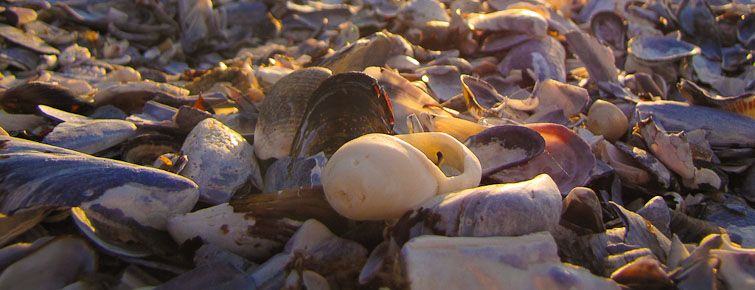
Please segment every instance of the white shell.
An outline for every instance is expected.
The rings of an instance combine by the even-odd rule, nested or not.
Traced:
[[[253,185],[262,189],[262,179],[259,167],[255,158],[253,146],[248,143],[241,135],[214,119],[208,118],[197,124],[187,137],[180,151],[188,156],[188,162],[181,174],[195,181],[200,186],[200,200],[215,204],[226,202],[242,187],[251,179]]]
[[[448,134],[434,132],[393,136],[382,134],[369,134],[353,140],[342,146],[330,159],[323,170],[322,181],[326,197],[335,210],[342,215],[355,220],[379,220],[397,218],[434,195],[474,187],[479,184],[481,176],[481,167],[479,161],[469,149]],[[429,158],[437,161],[437,152],[441,152],[451,167],[458,169],[461,173],[456,176],[447,177]]]

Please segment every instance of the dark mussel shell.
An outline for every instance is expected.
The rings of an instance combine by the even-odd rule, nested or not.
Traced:
[[[9,113],[24,114],[36,114],[38,105],[45,105],[65,111],[84,114],[93,109],[90,103],[86,102],[73,94],[71,91],[64,87],[49,83],[33,81],[16,86],[5,91],[0,97],[0,106]]]
[[[514,125],[502,125],[489,128],[469,138],[464,144],[479,158],[483,170],[482,175],[484,178],[501,170],[524,163],[537,156],[543,153],[545,148],[545,140],[538,132],[527,127]]]
[[[294,140],[290,156],[295,157],[308,157],[323,151],[328,156],[333,154],[340,146],[353,139],[369,133],[392,133],[394,121],[390,100],[374,78],[359,72],[348,72],[334,75],[324,81],[312,95],[307,105],[304,117]]]

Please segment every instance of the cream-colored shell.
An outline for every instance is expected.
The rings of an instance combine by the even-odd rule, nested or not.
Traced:
[[[587,119],[587,128],[593,133],[597,135],[602,135],[609,141],[614,142],[621,138],[626,132],[629,126],[627,117],[624,114],[617,106],[609,102],[601,100],[597,100],[589,109]]]
[[[333,208],[343,216],[356,220],[380,220],[397,218],[432,196],[477,186],[481,177],[481,167],[479,161],[469,149],[448,134],[435,132],[393,136],[382,134],[369,134],[353,140],[342,146],[330,159],[323,170],[322,181],[327,199]],[[459,175],[448,177],[435,164],[438,152],[442,153],[447,164],[461,171]]]

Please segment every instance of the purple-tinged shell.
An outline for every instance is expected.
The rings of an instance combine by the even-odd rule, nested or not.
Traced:
[[[538,132],[527,127],[514,125],[502,125],[489,128],[469,138],[465,144],[479,159],[483,170],[482,176],[486,177],[496,173],[504,169],[524,163],[543,153],[545,149],[545,140]]]

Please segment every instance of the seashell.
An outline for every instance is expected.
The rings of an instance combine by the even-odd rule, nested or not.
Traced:
[[[287,239],[294,233],[301,223],[286,218],[274,218],[256,217],[254,213],[250,214],[236,212],[226,202],[212,207],[181,215],[174,216],[169,219],[166,228],[176,242],[183,243],[195,237],[199,237],[206,243],[214,244],[228,250],[233,253],[256,262],[263,261],[272,256],[280,250]]]
[[[458,70],[455,66],[445,65],[440,66],[434,66],[426,67],[420,70],[422,74],[422,78],[427,84],[431,92],[439,102],[444,102],[454,97],[462,92],[462,86],[459,81],[460,75]]]
[[[248,190],[249,185],[259,188],[264,188],[260,169],[255,158],[254,149],[241,135],[214,119],[210,118],[202,121],[188,134],[180,151],[188,156],[188,162],[181,174],[195,181],[199,186],[200,200],[212,204],[219,204],[227,201],[238,192]]]
[[[51,107],[44,105],[38,105],[38,112],[48,118],[58,122],[85,122],[91,120],[90,118],[77,114],[71,113]]]
[[[28,114],[11,114],[7,113],[3,110],[0,110],[0,126],[9,131],[16,131],[31,130],[37,127],[41,126],[46,125],[45,119],[36,115]]]
[[[673,283],[664,270],[662,264],[656,259],[645,256],[638,259],[618,269],[611,274],[611,279],[623,285],[634,288],[653,289],[664,289],[673,285]]]
[[[546,175],[540,175],[530,180],[516,183],[499,184],[467,189],[433,197],[425,201],[410,215],[405,215],[399,223],[407,223],[408,233],[398,233],[414,237],[424,234],[438,234],[448,236],[475,237],[496,236],[515,236],[553,229],[559,222],[562,205],[558,189],[552,179]],[[537,221],[532,220],[531,216],[538,216]]]
[[[662,196],[655,196],[648,201],[643,207],[635,212],[653,224],[653,225],[667,237],[672,238],[672,233],[670,229],[670,225],[672,217],[671,212],[664,199]]]
[[[469,18],[469,24],[473,30],[490,31],[496,32],[499,31],[507,31],[540,37],[546,36],[548,24],[546,19],[541,15],[529,9],[507,9],[491,13],[476,15]]]
[[[654,226],[641,216],[628,210],[621,206],[613,202],[609,202],[610,206],[619,217],[626,228],[626,232],[624,236],[625,243],[649,249],[661,262],[665,262],[670,250],[671,241],[665,236]]]
[[[118,145],[135,135],[137,127],[132,123],[127,121],[117,120],[89,120],[83,121],[64,122],[57,125],[50,133],[46,135],[42,141],[43,143],[73,150],[88,154],[93,154]]]
[[[717,276],[731,289],[747,289],[755,287],[754,274],[753,275],[755,269],[752,265],[751,261],[755,258],[755,252],[751,250],[747,250],[739,248],[732,249],[714,249],[710,251],[711,256],[717,258],[719,262]]]
[[[17,47],[10,47],[6,48],[0,48],[0,61],[4,66],[8,66],[16,68],[23,71],[33,70],[38,68],[43,62],[43,59],[35,52],[23,48]]]
[[[367,255],[367,249],[355,242],[341,238],[333,234],[327,227],[316,220],[311,219],[304,222],[285,245],[283,252],[273,257],[260,266],[249,277],[260,287],[270,287],[276,289],[281,288],[287,275],[286,270],[290,264],[299,261],[301,268],[314,271],[336,283],[354,281],[357,277],[360,268],[365,262]],[[303,261],[298,258],[303,257],[311,257]]]
[[[405,120],[409,115],[414,114],[418,116],[422,113],[431,113],[443,116],[451,116],[451,114],[440,108],[438,102],[426,93],[417,87],[413,85],[406,79],[397,73],[385,68],[375,67],[370,67],[364,70],[364,73],[376,79],[381,88],[385,91],[386,95],[390,98],[393,114],[395,120]],[[395,133],[404,134],[410,133],[408,128],[404,122],[396,122],[394,126]]]
[[[755,17],[751,14],[749,14],[737,24],[737,38],[746,48],[751,50],[755,48]]]
[[[297,70],[279,80],[268,92],[259,109],[260,112],[255,130],[254,139],[255,152],[260,159],[281,158],[288,155],[298,127],[304,115],[309,98],[321,83],[331,75],[328,69],[313,67]]]
[[[540,232],[517,237],[456,237],[424,236],[413,239],[404,245],[401,251],[401,261],[410,289],[436,289],[447,288],[460,289],[464,288],[483,289],[491,285],[505,285],[514,289],[556,289],[573,287],[580,289],[620,289],[615,283],[602,277],[595,276],[585,269],[560,263],[556,244],[551,235],[546,232]],[[458,271],[472,267],[475,271]]]
[[[680,102],[668,101],[657,101],[655,102],[640,102],[636,107],[639,119],[644,119],[650,116],[658,123],[662,124],[665,129],[669,131],[692,131],[696,129],[705,129],[708,133],[707,139],[711,146],[716,147],[751,147],[755,146],[755,120],[729,112],[700,106],[695,106]]]
[[[12,215],[0,215],[0,247],[3,247],[21,235],[25,233],[43,221],[52,210],[45,208],[34,208],[36,209],[22,210],[17,212]],[[4,259],[0,259],[0,271],[2,271],[3,265]],[[1,253],[0,257],[4,257]]]
[[[92,109],[90,103],[74,95],[66,88],[52,83],[38,82],[33,81],[21,84],[17,86],[10,88],[0,95],[0,106],[9,113],[32,114],[37,112],[37,105],[45,105],[69,112],[86,112]]]
[[[602,43],[610,46],[613,50],[623,52],[626,48],[626,28],[624,24],[624,20],[619,15],[612,11],[602,11],[593,15],[590,20],[590,27],[592,34],[596,38]]]
[[[408,2],[398,13],[399,18],[406,18],[410,21],[412,26],[416,26],[424,24],[431,21],[444,21],[448,22],[450,18],[444,6],[439,2],[431,0],[413,0]]]
[[[544,172],[551,176],[558,186],[562,195],[566,195],[572,188],[584,185],[589,178],[589,171],[584,168],[593,168],[595,164],[595,159],[588,144],[572,131],[561,125],[546,123],[539,124],[529,124],[525,126],[538,132],[545,139],[545,152],[537,156],[526,163],[502,170],[490,176],[489,180],[496,183],[517,182],[530,179]]]
[[[620,178],[622,182],[635,185],[647,185],[652,179],[650,172],[641,166],[638,161],[633,159],[624,152],[609,142],[604,140],[595,145],[595,152],[596,156],[611,166]],[[670,183],[670,174],[668,177]]]
[[[528,161],[544,152],[545,146],[545,141],[541,135],[535,131],[523,126],[509,125],[493,126],[471,137],[464,143],[475,155],[479,160],[482,167],[482,176],[486,177],[508,167],[519,165]]]
[[[7,289],[60,289],[74,282],[83,275],[91,274],[97,270],[97,254],[84,240],[69,236],[64,236],[50,240],[37,248],[23,258],[6,268],[0,275],[0,288]]]
[[[640,60],[650,63],[671,62],[684,58],[696,55],[700,53],[700,48],[689,43],[668,37],[658,36],[639,36],[629,40],[628,47],[628,53]]]
[[[44,54],[51,54],[56,55],[60,53],[59,50],[49,45],[43,40],[35,35],[27,33],[22,30],[15,27],[4,24],[0,24],[0,37],[2,37],[9,42],[13,43],[39,53]]]
[[[343,145],[330,159],[326,164],[322,174],[322,183],[329,202],[341,215],[357,220],[379,220],[397,218],[431,196],[476,186],[479,182],[481,169],[479,162],[472,152],[451,136],[441,133],[416,133],[414,134],[393,136],[381,134],[369,134],[353,140]],[[384,178],[377,178],[376,171],[389,174],[394,172],[400,174]],[[410,174],[396,172],[396,168],[401,168]],[[392,180],[391,186],[385,186],[385,180]]]
[[[337,74],[323,81],[308,100],[304,115],[293,142],[289,156],[296,157],[308,157],[323,151],[327,157],[332,154],[345,143],[360,136],[371,133],[391,133],[394,121],[390,101],[375,79],[365,74],[357,72]]]
[[[534,74],[533,79],[540,81],[551,79],[565,83],[566,76],[564,63],[565,57],[565,51],[561,43],[551,37],[544,37],[529,40],[511,49],[498,65],[498,70],[502,75],[506,76],[513,70],[532,70]]]
[[[486,126],[463,119],[454,117],[423,113],[417,118],[423,128],[428,128],[424,131],[433,132],[442,132],[450,135],[459,141],[464,142],[473,136],[488,128]]]
[[[108,105],[112,105],[127,112],[140,111],[147,101],[159,97],[155,95],[165,95],[171,98],[184,97],[189,95],[189,90],[165,83],[159,83],[146,80],[139,82],[132,82],[112,85],[98,91],[94,96],[94,101],[97,106]]]
[[[240,269],[230,264],[223,262],[218,262],[208,265],[198,265],[191,270],[177,276],[158,286],[153,288],[157,290],[174,289],[206,289],[211,288],[234,289],[248,289],[256,287],[252,281],[247,281],[243,278],[247,274]]]
[[[500,95],[494,87],[488,83],[476,77],[465,75],[461,75],[460,80],[461,80],[462,92],[467,109],[472,116],[479,119],[480,118],[488,116],[497,116],[498,114],[495,105],[502,101],[506,100],[506,98]]]
[[[584,64],[591,78],[595,80],[599,84],[604,82],[611,83],[618,83],[618,70],[615,63],[614,55],[611,49],[602,44],[594,37],[586,33],[576,31],[566,33],[566,39],[570,49]]]
[[[401,55],[413,56],[414,54],[406,41],[403,37],[386,32],[378,32],[365,38],[361,38],[355,42],[342,48],[330,56],[324,59],[316,65],[330,69],[335,74],[353,71],[361,71],[372,66],[383,67],[392,56]]]
[[[580,87],[548,79],[538,82],[533,90],[533,94],[538,100],[539,105],[535,108],[533,117],[547,113],[560,110],[565,118],[569,118],[583,111],[590,99],[587,90]]]
[[[561,213],[560,224],[575,231],[578,230],[588,233],[601,233],[605,231],[605,227],[603,220],[602,210],[599,199],[593,190],[583,187],[574,187],[564,199]]]
[[[486,37],[480,48],[481,52],[488,53],[501,51],[509,49],[526,41],[532,39],[532,36],[525,34],[514,34],[512,35],[508,33],[494,33]]]
[[[148,133],[144,134],[141,134],[130,139],[123,145],[123,149],[122,160],[134,164],[146,166],[152,165],[161,155],[169,153],[177,153],[180,149],[180,145],[173,136],[157,133]]]
[[[693,39],[695,43],[701,47],[703,55],[711,59],[721,60],[721,42],[720,37],[721,33],[716,24],[716,16],[711,10],[706,1],[698,0],[691,0],[689,1],[684,1],[678,6],[676,13],[677,21],[682,32]]]
[[[9,136],[9,135],[1,126],[0,129],[0,136]]]
[[[596,100],[590,108],[587,115],[587,129],[597,135],[602,135],[609,141],[614,142],[622,138],[626,134],[629,127],[628,119],[620,109],[615,105],[609,102],[601,100]]]
[[[297,188],[305,186],[316,186],[321,185],[321,173],[326,163],[327,159],[323,153],[318,154],[305,158],[301,158],[293,159],[287,156],[277,160],[270,165],[266,170],[264,178],[264,188],[263,192],[274,192],[289,188]]]

